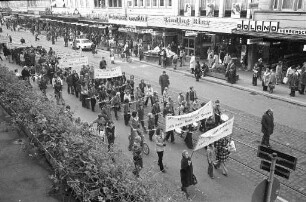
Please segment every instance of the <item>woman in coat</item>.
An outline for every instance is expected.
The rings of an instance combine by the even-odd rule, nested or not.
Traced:
[[[194,74],[194,71],[196,63],[196,59],[193,53],[192,55],[191,53],[190,64],[191,73]]]
[[[223,138],[215,142],[216,154],[216,158],[217,162],[214,165],[214,166],[216,169],[222,166],[222,172],[224,176],[226,176],[228,175],[228,171],[225,162],[228,160],[230,152],[229,151],[227,147],[229,142],[228,138],[226,137]]]
[[[306,82],[306,63],[304,63],[304,67],[303,65],[300,78],[300,82],[301,86],[299,93],[301,94],[304,94],[305,90]]]
[[[188,151],[184,150],[182,153],[181,166],[180,172],[181,182],[182,185],[181,190],[186,193],[186,197],[189,198],[189,195],[187,191],[187,187],[188,187],[191,185],[193,185],[193,168],[191,159],[189,156]]]
[[[268,89],[268,85],[270,81],[270,72],[269,68],[266,68],[266,70],[263,75],[262,77],[262,81],[263,91],[267,91]]]

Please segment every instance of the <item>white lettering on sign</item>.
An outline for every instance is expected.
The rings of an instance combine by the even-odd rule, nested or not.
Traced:
[[[198,25],[202,25],[209,26],[211,22],[205,19],[200,18],[184,17],[164,17],[164,22],[167,24],[174,24],[186,26]]]

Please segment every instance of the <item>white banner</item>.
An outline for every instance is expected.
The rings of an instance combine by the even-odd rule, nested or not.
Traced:
[[[218,140],[231,134],[233,129],[234,117],[233,118],[220,125],[217,127],[210,130],[199,136],[197,144],[195,148],[194,147],[194,151],[198,150]]]
[[[186,114],[175,116],[166,116],[166,131],[174,130],[175,128],[179,128],[193,123],[209,117],[213,115],[213,106],[212,101],[209,101],[208,103],[199,109],[193,112]]]
[[[87,65],[89,64],[88,61],[88,57],[77,57],[79,58],[74,58],[60,59],[59,62],[59,67],[61,68],[65,68],[72,67],[72,70],[77,70],[75,71],[79,73],[83,65]]]
[[[96,78],[100,79],[104,79],[116,77],[122,76],[122,74],[121,67],[117,66],[119,67],[115,67],[110,69],[94,69],[94,76],[95,80]]]
[[[61,58],[62,59],[69,59],[78,57],[82,57],[81,51],[74,51],[76,52],[67,53],[63,52],[59,52],[57,53],[57,57]]]

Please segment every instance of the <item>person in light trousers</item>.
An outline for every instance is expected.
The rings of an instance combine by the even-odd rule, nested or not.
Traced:
[[[163,158],[164,150],[166,145],[164,141],[164,135],[162,129],[158,128],[156,131],[155,139],[156,145],[156,150],[158,157],[158,164],[160,168],[161,173],[162,172],[166,172],[165,171],[163,164]]]

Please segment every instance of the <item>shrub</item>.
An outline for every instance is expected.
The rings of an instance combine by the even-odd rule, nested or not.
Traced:
[[[54,103],[46,99],[41,95],[35,91],[23,80],[19,80],[15,77],[14,73],[9,71],[6,67],[0,66],[0,104],[6,108],[13,110],[12,116],[19,125],[29,130],[35,140],[36,144],[45,154],[47,159],[51,164],[54,170],[54,174],[51,178],[55,184],[55,189],[58,190],[59,186],[63,186],[72,191],[76,198],[82,201],[128,201],[165,201],[169,200],[174,201],[184,201],[180,191],[172,189],[173,185],[166,181],[155,178],[150,168],[143,172],[145,175],[138,179],[132,175],[133,165],[120,150],[114,149],[114,152],[107,152],[107,146],[97,137],[92,135],[87,125],[82,123],[78,124],[72,122],[69,116],[64,113],[62,108]]]

